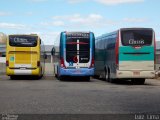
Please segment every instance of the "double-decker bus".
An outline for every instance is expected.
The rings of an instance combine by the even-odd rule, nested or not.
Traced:
[[[66,76],[75,76],[84,77],[86,81],[87,79],[88,81],[90,80],[90,76],[93,76],[94,74],[94,57],[95,39],[94,34],[91,32],[61,32],[59,42],[59,56],[58,54],[59,59],[58,59],[57,63],[54,64],[54,72],[55,76],[59,76],[58,77],[61,81]]]
[[[96,38],[95,49],[95,76],[98,77],[103,78],[110,82],[115,82],[115,80],[121,79],[132,80],[133,83],[144,84],[146,78],[154,78],[155,76],[155,50],[156,52],[155,45],[155,32],[150,28],[123,28],[111,33],[105,34]]]
[[[20,75],[26,75],[37,76],[37,78],[41,78],[44,74],[45,64],[45,57],[46,59],[45,48],[43,42],[37,34],[30,34],[26,35],[20,34],[16,34],[12,35],[8,35],[7,41],[6,54],[6,73],[11,79],[15,79]]]

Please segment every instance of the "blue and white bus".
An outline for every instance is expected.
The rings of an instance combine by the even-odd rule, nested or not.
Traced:
[[[60,34],[59,45],[59,57],[58,62],[54,64],[54,72],[56,77],[57,75],[59,79],[63,79],[66,76],[78,76],[83,77],[87,80],[90,80],[90,76],[93,76],[94,74],[94,61],[95,43],[95,38],[93,33],[91,32],[63,32]]]
[[[106,80],[110,82],[114,82],[116,80],[124,79],[128,80],[132,80],[133,83],[140,84],[144,84],[146,78],[154,78],[155,76],[155,46],[155,32],[150,28],[123,28],[111,33],[105,34],[96,38],[95,49],[95,76],[106,79]]]

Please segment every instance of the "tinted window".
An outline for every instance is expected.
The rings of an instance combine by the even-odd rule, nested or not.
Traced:
[[[137,46],[142,46],[146,45],[148,46],[152,44],[153,32],[152,30],[122,30],[121,34],[122,44],[125,46],[135,46],[139,45]]]
[[[66,47],[66,60],[67,62],[71,62],[76,63],[76,58],[77,60],[76,56],[79,55],[79,63],[85,63],[89,62],[90,50],[90,40],[89,33],[69,33],[71,34],[67,34]]]
[[[25,47],[33,47],[37,46],[37,38],[39,37],[31,36],[9,36],[9,42],[10,46]]]

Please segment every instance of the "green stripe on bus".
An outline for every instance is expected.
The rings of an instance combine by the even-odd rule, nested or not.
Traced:
[[[134,49],[136,48],[125,46],[127,47],[122,46],[124,47],[120,47],[119,50],[119,60],[122,61],[153,61],[154,59],[154,47],[152,46],[145,46],[139,49]],[[145,54],[131,54],[133,53],[147,53]]]

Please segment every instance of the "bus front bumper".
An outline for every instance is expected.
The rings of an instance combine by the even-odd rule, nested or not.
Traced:
[[[59,71],[59,75],[62,76],[93,76],[94,74],[94,68],[86,69],[87,68],[73,69],[68,69],[60,68]]]
[[[155,71],[124,71],[120,70],[122,71],[118,70],[117,69],[116,77],[119,78],[155,78]]]

